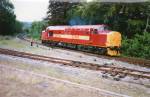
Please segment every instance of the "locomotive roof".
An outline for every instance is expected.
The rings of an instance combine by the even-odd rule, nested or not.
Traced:
[[[94,29],[105,26],[107,25],[76,25],[74,26],[48,26],[47,29],[50,30],[63,30],[71,28],[76,28],[80,29],[81,28],[86,28],[84,29],[88,28],[86,29],[91,28],[96,28]]]

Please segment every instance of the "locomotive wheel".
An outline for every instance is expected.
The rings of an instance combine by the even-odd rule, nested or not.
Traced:
[[[42,40],[42,44],[45,44],[47,42],[44,40]]]
[[[103,48],[102,51],[102,52],[105,56],[107,53],[107,48]]]
[[[106,55],[107,51],[107,49],[105,48],[98,48],[98,54],[105,55]]]

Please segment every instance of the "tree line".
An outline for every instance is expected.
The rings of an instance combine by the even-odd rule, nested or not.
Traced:
[[[0,0],[0,35],[13,35],[17,33],[22,32],[22,26],[21,22],[17,21],[16,19],[16,15],[14,13],[14,8],[13,4],[9,1],[11,0]]]

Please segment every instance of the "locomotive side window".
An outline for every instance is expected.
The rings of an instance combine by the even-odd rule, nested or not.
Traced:
[[[104,30],[109,30],[110,28],[108,26],[104,26]]]
[[[93,34],[98,34],[98,30],[96,29],[94,29]]]
[[[103,31],[111,29],[107,26],[102,26],[98,28],[99,31]]]
[[[48,37],[49,37],[53,36],[53,32],[48,32]]]
[[[98,29],[99,31],[103,31],[104,30],[104,26],[100,26]]]

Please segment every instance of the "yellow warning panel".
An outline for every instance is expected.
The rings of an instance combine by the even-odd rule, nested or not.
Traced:
[[[107,34],[107,39],[106,46],[109,47],[120,47],[121,45],[121,34],[120,33],[115,31],[111,31],[111,32]]]

